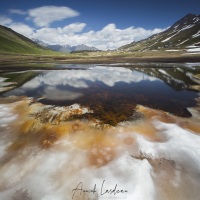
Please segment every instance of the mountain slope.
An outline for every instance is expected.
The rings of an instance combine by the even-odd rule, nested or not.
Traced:
[[[97,48],[92,46],[92,47],[82,44],[83,45],[72,46],[72,51],[98,51],[98,49]]]
[[[189,14],[179,20],[175,23],[169,28],[165,31],[158,34],[156,34],[146,39],[123,46],[119,48],[119,50],[132,51],[141,51],[165,49],[166,50],[181,50],[189,48],[195,48],[200,47],[200,15]]]
[[[54,52],[35,43],[31,40],[20,34],[16,32],[11,29],[0,25],[0,53],[11,53],[30,54],[53,54]]]
[[[74,51],[98,51],[98,49],[94,47],[92,47],[85,45],[84,44],[75,46],[65,45],[58,45],[60,44],[53,45],[49,44],[37,39],[31,39],[35,42],[42,46],[46,47],[55,51],[68,53]]]

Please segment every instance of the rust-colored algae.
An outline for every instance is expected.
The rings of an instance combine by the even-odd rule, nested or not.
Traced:
[[[150,187],[155,186],[152,190],[145,190],[145,194],[149,195],[151,191],[156,192],[155,198],[162,199],[164,194],[165,199],[184,199],[181,197],[190,195],[192,189],[195,185],[194,194],[198,194],[198,176],[194,176],[198,173],[198,136],[188,133],[199,134],[200,130],[198,117],[184,118],[178,117],[161,110],[157,110],[139,105],[132,109],[132,106],[128,106],[129,116],[119,113],[122,111],[115,109],[115,113],[110,110],[106,114],[106,110],[96,112],[87,107],[84,107],[77,104],[65,107],[53,106],[47,106],[37,102],[29,98],[22,98],[17,101],[11,102],[2,109],[9,113],[0,125],[3,151],[1,151],[1,178],[0,189],[3,193],[9,190],[13,190],[13,197],[22,198],[32,198],[32,194],[35,194],[35,190],[31,193],[26,193],[25,188],[32,188],[34,183],[49,183],[47,193],[47,198],[57,192],[57,190],[62,190],[64,194],[72,192],[79,182],[83,180],[84,185],[84,189],[90,188],[93,183],[97,184],[101,178],[109,176],[106,185],[113,179],[113,185],[124,183],[128,183],[127,188],[134,186],[137,182],[143,190],[144,183],[140,180],[145,180],[150,181]],[[91,196],[85,194],[81,195],[77,192],[78,199],[89,199]],[[25,189],[22,191],[15,190],[21,187]],[[180,159],[181,155],[185,155],[185,159]],[[98,118],[98,113],[102,113],[102,116]],[[184,193],[187,188],[189,188],[188,192]],[[41,193],[41,187],[37,190]],[[125,108],[126,104],[120,107]],[[164,178],[167,182],[163,183]],[[98,199],[98,195],[94,198]]]
[[[28,119],[22,123],[20,127],[22,133],[27,134],[32,131],[35,131],[33,130],[34,124],[37,122],[33,119]]]
[[[184,121],[180,121],[178,124],[179,126],[183,128],[198,134],[200,134],[200,128],[199,124],[195,123],[196,122]]]
[[[96,148],[92,149],[89,151],[88,152],[88,160],[90,165],[95,167],[99,167],[104,166],[106,165],[114,159],[115,155],[116,155],[114,150],[113,149],[98,147],[97,145]]]
[[[9,150],[18,150],[25,147],[27,145],[39,145],[43,148],[50,148],[58,139],[64,135],[75,132],[84,130],[86,128],[86,124],[79,121],[79,120],[70,121],[66,120],[70,118],[74,115],[80,115],[84,112],[87,112],[87,110],[83,111],[83,109],[77,105],[69,107],[64,107],[46,106],[36,102],[31,104],[32,99],[24,98],[22,102],[22,98],[14,104],[13,108],[13,112],[18,115],[18,120],[13,122],[11,126],[15,129],[14,136],[15,134],[16,139],[10,147]]]
[[[149,120],[144,123],[139,123],[134,125],[129,128],[129,131],[133,132],[137,134],[143,135],[146,139],[154,141],[161,141],[161,139],[157,134],[158,130],[154,127],[152,123]]]
[[[27,142],[24,138],[23,140],[19,140],[15,141],[10,145],[8,150],[11,151],[15,151],[19,150],[23,148],[27,145]]]
[[[103,166],[107,164],[114,159],[114,158],[116,154],[116,148],[119,144],[120,143],[113,133],[109,134],[102,130],[89,129],[86,131],[77,133],[72,135],[72,141],[75,146],[82,149],[87,151],[87,156],[89,164],[90,165],[97,167]]]
[[[127,145],[132,145],[136,142],[135,141],[132,137],[126,137],[125,139],[124,137],[123,143]]]
[[[51,147],[54,142],[58,139],[57,136],[57,134],[52,132],[52,133],[45,134],[43,138],[42,139],[42,144],[41,144],[43,148],[47,148]]]
[[[97,113],[91,114],[93,112],[88,109],[89,114],[83,111],[82,107],[77,106],[64,107],[46,106],[40,103],[35,102],[31,103],[32,99],[24,98],[15,102],[13,106],[13,112],[18,115],[18,120],[13,122],[10,126],[16,131],[12,133],[15,135],[15,139],[8,149],[11,151],[17,151],[27,146],[34,145],[38,146],[43,149],[51,148],[56,142],[62,138],[68,139],[75,148],[82,149],[86,152],[88,164],[95,167],[100,167],[106,165],[116,157],[117,153],[117,148],[124,145],[134,147],[137,142],[135,135],[139,134],[140,135],[151,141],[158,142],[162,142],[164,138],[159,134],[158,136],[158,131],[154,125],[153,120],[157,120],[166,123],[174,123],[183,128],[191,131],[195,133],[200,133],[200,128],[198,124],[190,119],[186,120],[183,118],[177,117],[163,111],[153,109],[138,105],[135,109],[135,116],[131,117],[138,122],[136,123],[130,121],[130,124],[121,128],[123,133],[119,139],[117,136],[120,132],[119,127],[114,127],[105,124],[97,118],[93,118]],[[105,115],[104,111],[102,111],[105,121],[112,123],[117,124],[118,122],[112,113],[109,112]],[[92,115],[90,119],[86,120],[85,119],[85,115]],[[124,120],[126,116],[121,115],[118,120]],[[84,119],[84,120],[81,120],[81,115]],[[75,119],[77,115],[79,119]],[[140,121],[137,121],[139,116]],[[132,110],[133,114],[134,115],[134,110]]]
[[[153,118],[166,123],[174,123],[176,122],[176,118],[168,113],[160,110],[157,110],[146,107],[139,105],[136,107],[136,111],[142,113],[145,117],[147,119],[153,119]]]

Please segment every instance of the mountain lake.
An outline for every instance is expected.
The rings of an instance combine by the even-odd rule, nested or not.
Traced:
[[[191,199],[196,200],[200,198],[200,122],[200,63],[138,63],[132,64],[126,63],[124,64],[96,65],[88,64],[55,64],[53,70],[0,71],[0,178],[0,199],[8,200],[13,199],[17,200],[36,199],[60,200],[79,199],[84,200],[93,199],[143,199],[182,200]]]

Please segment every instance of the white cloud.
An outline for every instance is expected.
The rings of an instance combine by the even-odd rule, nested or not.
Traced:
[[[69,34],[70,33],[74,33],[81,32],[86,26],[86,24],[84,23],[74,23],[69,25],[68,25],[62,28],[62,33]]]
[[[17,9],[11,9],[8,11],[12,14],[24,15],[28,13],[27,12]]]
[[[71,24],[62,28],[61,27],[57,28],[42,28],[35,31],[31,37],[34,38],[42,40],[45,42],[52,44],[68,44],[73,46],[74,45],[84,44],[90,46],[94,46],[98,48],[103,50],[110,49],[115,49],[123,45],[146,38],[152,35],[160,32],[166,30],[164,29],[158,29],[158,28],[151,30],[147,30],[143,28],[137,28],[131,27],[124,29],[118,29],[115,24],[109,24],[102,29],[98,31],[94,31],[92,30],[88,32],[83,33],[79,33],[77,32],[81,32],[86,25],[85,23],[74,23],[76,24]]]
[[[74,17],[79,15],[80,14],[76,11],[68,7],[47,6],[46,6],[45,6],[37,8],[28,10],[28,15],[29,15],[28,19],[32,19],[35,24],[36,25],[40,27],[45,27],[49,26],[52,22],[62,20],[68,18]]]
[[[5,16],[0,16],[0,24],[8,26],[14,30],[30,38],[38,39],[50,44],[54,44],[69,45],[73,46],[83,44],[96,47],[101,50],[114,49],[118,48],[126,44],[146,38],[154,34],[161,32],[166,29],[156,28],[152,30],[147,30],[143,28],[136,28],[132,26],[125,29],[118,29],[114,23],[108,24],[100,30],[97,31],[91,30],[87,32],[83,32],[83,31],[87,24],[85,23],[74,23],[67,25],[63,27],[57,27],[53,28],[48,26],[53,22],[58,21],[68,18],[78,16],[79,14],[78,12],[68,7],[44,6],[40,7],[26,11],[15,9],[11,9],[8,11],[12,14],[17,14],[22,15],[26,14],[26,19],[32,20],[38,28],[33,28],[23,23],[15,23],[9,18]]]
[[[72,42],[72,38],[80,37],[79,36],[74,34],[80,32],[85,28],[86,24],[84,23],[74,23],[61,28],[62,27],[52,28],[41,28],[32,33],[32,34],[30,37],[42,40],[45,42],[52,44],[68,44],[73,45],[73,43],[79,44],[81,41],[77,42],[79,41],[75,42],[74,39]],[[71,41],[68,40],[71,38]]]
[[[12,14],[17,14],[22,15],[26,14],[26,19],[33,21],[35,25],[40,28],[33,28],[23,23],[15,23],[9,18],[5,16],[0,16],[0,24],[8,26],[14,30],[30,38],[38,39],[50,44],[54,44],[69,45],[73,46],[83,44],[96,47],[101,50],[114,49],[119,48],[119,47],[132,42],[147,38],[147,37],[165,30],[157,28],[150,30],[145,29],[140,27],[136,28],[132,26],[125,29],[118,29],[114,23],[108,24],[100,30],[97,31],[91,30],[87,32],[83,32],[84,28],[86,27],[86,23],[74,23],[67,25],[63,27],[57,27],[53,28],[48,26],[53,22],[58,21],[68,18],[78,16],[79,14],[78,12],[68,7],[45,6],[25,11],[15,9],[11,9],[8,11]]]
[[[0,16],[0,24],[6,26],[4,25],[8,25],[12,23],[13,21],[13,20],[5,16]]]
[[[82,32],[87,25],[84,23],[73,23],[63,27],[52,28],[46,27],[35,29],[25,24],[21,23],[13,23],[8,26],[17,32],[18,32],[30,38],[38,39],[50,44],[54,44],[69,45],[73,46],[83,44],[90,46],[94,46],[101,50],[114,49],[126,44],[146,38],[152,35],[160,32],[166,30],[157,28],[152,30],[147,30],[143,28],[137,28],[131,27],[124,29],[118,29],[115,24],[109,24],[105,26],[105,27],[98,31],[93,31],[93,30],[86,32]]]
[[[52,86],[48,87],[47,86],[44,90],[44,95],[46,99],[51,100],[57,101],[70,100],[74,100],[82,96],[84,94],[82,94],[78,92],[69,91],[65,89],[66,90],[62,90]]]
[[[33,33],[34,29],[27,25],[22,23],[13,23],[9,25],[9,29],[10,28],[15,31],[25,36],[30,38]]]
[[[67,86],[73,87],[76,88],[87,88],[90,86],[86,83],[89,82],[94,82],[99,81],[103,83],[108,86],[112,87],[116,84],[120,82],[128,83],[132,83],[134,82],[136,83],[141,82],[145,80],[152,81],[157,81],[157,78],[146,75],[144,77],[144,74],[136,71],[133,71],[129,69],[121,67],[107,67],[97,66],[94,68],[88,68],[91,70],[71,70],[63,72],[64,71],[59,71],[59,70],[46,73],[33,79],[29,82],[23,85],[23,88],[26,90],[40,88],[38,87],[44,86],[49,88],[54,87],[54,90],[56,90],[60,91],[59,87],[64,88],[67,90]],[[53,90],[48,90],[49,96],[52,95]],[[57,96],[59,97],[59,95],[57,92]],[[56,79],[54,78],[57,77]]]

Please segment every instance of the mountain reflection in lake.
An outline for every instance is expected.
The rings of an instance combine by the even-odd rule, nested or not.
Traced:
[[[193,67],[182,66],[170,68],[159,68],[161,67],[151,68],[147,67],[145,68],[139,67],[139,68],[102,66],[84,65],[73,66],[66,65],[68,69],[52,71],[42,71],[35,77],[28,81],[23,85],[3,94],[3,96],[17,95],[18,96],[24,95],[29,97],[42,98],[41,102],[45,104],[64,106],[70,105],[74,103],[78,103],[84,106],[88,106],[95,111],[94,114],[87,115],[86,118],[94,117],[104,121],[104,122],[115,126],[118,122],[126,120],[132,116],[133,110],[137,104],[139,104],[153,108],[163,110],[179,116],[187,117],[191,116],[186,108],[196,105],[194,100],[197,96],[196,92],[191,90],[191,86],[197,84],[192,75],[200,73],[200,69]],[[56,66],[62,69],[62,64],[61,66]]]
[[[6,73],[0,73],[0,86],[2,98],[0,98],[0,200],[85,200],[122,199],[133,200],[137,199],[146,200],[199,200],[200,194],[200,123],[200,100],[198,96],[200,71],[197,67],[185,65],[166,68],[166,63],[164,67],[156,66],[151,68],[144,66],[136,68],[129,67],[75,66],[70,65],[60,66],[54,71],[29,71]],[[177,115],[188,116],[191,112],[192,116],[188,118],[175,116],[164,111],[168,111]]]

